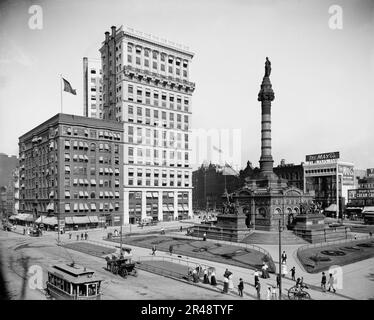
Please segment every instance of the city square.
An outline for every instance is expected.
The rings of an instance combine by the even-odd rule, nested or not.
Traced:
[[[127,1],[112,1],[117,12],[113,13],[99,0],[89,6],[65,1],[68,14],[58,1],[32,5],[22,1],[1,5],[0,12],[6,18],[0,24],[15,41],[4,40],[6,50],[0,51],[0,76],[1,131],[0,168],[0,279],[2,300],[197,300],[201,301],[312,300],[374,300],[374,170],[373,137],[370,126],[374,113],[367,92],[374,83],[374,68],[372,36],[374,7],[370,1],[360,0],[360,11],[347,1],[334,5],[307,2],[279,5],[257,1],[219,1],[215,7],[211,1],[193,2],[187,12],[199,8],[205,18],[196,16],[196,26],[189,27],[189,18],[176,19],[180,6],[168,0],[160,0],[163,10],[146,0],[137,7]],[[176,309],[161,309],[149,304],[141,314],[173,314]],[[60,34],[53,65],[43,46],[53,46],[56,34]],[[22,69],[26,76],[14,84],[12,69]],[[238,45],[228,49],[221,37]],[[19,89],[29,98],[26,107]],[[86,15],[87,11],[99,19],[92,21]],[[265,28],[252,31],[260,21]],[[310,8],[307,20],[299,18]],[[70,25],[63,22],[68,16],[74,22]],[[289,20],[297,15],[294,27]],[[208,16],[211,9],[217,16]],[[123,9],[129,9],[124,19]]]

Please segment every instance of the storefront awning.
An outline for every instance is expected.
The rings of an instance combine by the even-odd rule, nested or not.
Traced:
[[[87,217],[89,216],[74,216],[73,218],[72,216],[74,224],[89,224],[90,222],[89,218]]]
[[[21,213],[17,215],[16,216],[16,220],[27,221],[33,221],[33,215],[31,214]]]
[[[55,217],[44,217],[41,219],[41,223],[48,225],[53,226],[58,224],[57,218]]]
[[[65,217],[65,224],[74,224],[73,218],[71,217]]]
[[[99,223],[99,220],[97,216],[89,216],[89,219],[91,223]]]
[[[337,211],[337,207],[336,204],[331,204],[331,205],[324,209],[324,211],[328,211],[335,212]]]
[[[363,209],[362,213],[374,213],[374,206],[367,206]]]

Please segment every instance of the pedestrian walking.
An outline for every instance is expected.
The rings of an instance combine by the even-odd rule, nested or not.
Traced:
[[[240,278],[239,281],[238,288],[238,292],[240,297],[243,297],[244,283],[242,278]]]
[[[264,261],[262,268],[262,278],[266,279],[270,277],[268,271],[268,266]]]
[[[234,288],[233,279],[233,274],[231,273],[228,277],[228,288],[231,292]]]
[[[76,240],[79,241],[79,234],[76,235]]]
[[[85,232],[85,240],[88,240],[88,234],[89,233]]]
[[[280,286],[280,277],[279,272],[276,277],[276,285],[278,289]]]
[[[271,300],[272,291],[270,286],[268,286],[267,291],[266,300]]]
[[[217,284],[215,273],[215,271],[212,271],[210,280],[210,284],[214,286],[218,285]]]
[[[281,256],[281,263],[286,263],[287,259],[287,254],[285,252],[284,250]]]
[[[331,288],[335,294],[336,290],[336,288],[335,290],[334,285],[335,280],[332,274],[330,273],[328,282],[329,286],[328,290],[330,293]]]
[[[157,248],[156,250],[156,245],[153,245],[152,248],[152,255],[155,256],[156,252]]]
[[[203,241],[206,241],[207,234],[205,232],[203,235]]]
[[[223,286],[222,294],[223,293],[228,293],[229,283],[229,281],[227,277],[224,277]]]
[[[281,265],[282,275],[282,277],[286,277],[285,276],[288,272],[287,270],[287,266],[285,262],[284,261]]]
[[[26,229],[24,227],[23,229],[23,235],[27,234],[26,233]]]
[[[206,268],[204,271],[204,276],[203,283],[206,284],[210,284],[208,273],[208,271]]]
[[[277,300],[277,292],[275,286],[272,286],[272,300]]]
[[[198,283],[199,282],[199,278],[198,273],[196,269],[197,268],[195,268],[192,273],[193,281],[194,283]]]
[[[259,281],[259,272],[257,269],[254,273],[254,283],[255,287],[256,285]]]
[[[182,232],[183,231],[183,227],[181,225],[180,227],[180,232]]]
[[[72,237],[72,233],[70,232],[69,232],[69,239],[70,241]]]
[[[169,248],[169,252],[171,256],[173,252],[173,245],[170,245]]]
[[[84,238],[84,235],[82,231],[81,236],[81,240],[85,239]]]
[[[295,267],[294,265],[291,269],[291,276],[293,281],[295,281]]]
[[[326,292],[326,284],[327,280],[326,276],[324,272],[322,272],[321,284],[321,288],[323,292]]]
[[[261,300],[261,286],[260,281],[258,281],[255,287],[256,289],[257,295],[257,299],[260,300]]]

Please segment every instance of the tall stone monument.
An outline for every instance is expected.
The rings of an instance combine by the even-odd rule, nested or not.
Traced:
[[[303,201],[312,201],[312,195],[306,194],[301,190],[293,187],[289,187],[286,180],[279,177],[273,172],[273,166],[271,128],[271,107],[275,97],[270,78],[272,68],[270,60],[266,56],[265,66],[265,70],[257,100],[261,102],[261,141],[260,172],[246,178],[245,186],[236,191],[231,195],[235,201],[238,201],[247,217],[247,226],[253,229],[269,231],[277,230],[280,218],[284,225],[292,224],[294,216],[299,215],[299,204]]]

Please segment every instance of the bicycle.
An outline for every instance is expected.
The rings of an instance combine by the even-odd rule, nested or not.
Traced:
[[[298,286],[294,286],[289,289],[288,292],[288,298],[291,300],[310,300],[311,298],[310,294],[306,291],[304,291],[304,288],[307,288],[308,290],[308,286],[304,285],[303,285],[298,288]]]

